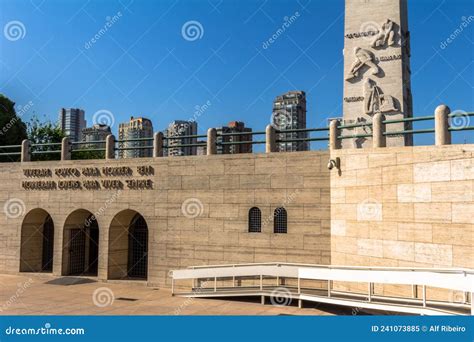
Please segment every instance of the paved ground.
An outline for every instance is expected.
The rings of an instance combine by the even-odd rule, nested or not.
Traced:
[[[142,285],[125,283],[104,283],[92,281],[84,278],[55,278],[49,275],[26,274],[22,275],[0,275],[0,315],[326,315],[336,313],[345,313],[321,307],[300,309],[295,306],[277,307],[269,304],[261,305],[258,298],[251,301],[235,300],[197,299],[173,297],[168,289],[159,289],[146,287]]]

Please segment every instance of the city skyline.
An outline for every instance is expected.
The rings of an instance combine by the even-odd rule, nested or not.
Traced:
[[[3,25],[17,19],[25,25],[25,36],[21,39],[13,41],[1,37],[0,90],[20,106],[32,102],[31,109],[23,115],[26,121],[35,113],[53,120],[60,107],[75,107],[84,109],[88,123],[94,124],[94,115],[105,112],[112,113],[110,124],[115,135],[119,124],[132,115],[142,115],[152,120],[155,131],[163,131],[172,120],[196,120],[201,135],[208,127],[219,127],[231,120],[244,121],[250,128],[261,129],[271,122],[272,102],[275,96],[293,90],[306,91],[308,104],[307,127],[326,127],[326,118],[342,116],[342,93],[343,1],[330,2],[312,1],[279,6],[264,2],[245,2],[240,6],[224,2],[213,7],[211,3],[167,2],[156,4],[130,2],[126,4],[92,4],[83,6],[74,1],[54,7],[49,4],[34,6],[14,6],[8,2],[2,3]],[[447,103],[453,110],[469,110],[473,104],[473,89],[468,76],[473,69],[472,54],[459,52],[469,50],[472,25],[462,6],[447,6],[441,1],[429,2],[417,0],[409,2],[409,27],[412,34],[412,71],[414,116],[431,115],[438,103]],[[185,24],[198,22],[198,37],[186,36]],[[464,33],[448,43],[448,39],[463,22],[468,22]],[[34,29],[53,16],[57,18],[39,34]],[[85,25],[81,33],[69,26]],[[457,142],[467,138],[468,134],[459,134]],[[287,27],[281,35],[278,30],[286,23]],[[429,138],[417,137],[419,143]],[[255,13],[265,14],[256,20]],[[441,19],[446,25],[435,25]],[[265,20],[264,27],[259,24],[259,20]],[[63,54],[53,54],[59,48]],[[149,12],[162,15],[145,15]]]

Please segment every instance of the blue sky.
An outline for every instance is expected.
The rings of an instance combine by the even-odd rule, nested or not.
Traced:
[[[105,110],[111,112],[115,122],[112,128],[116,133],[119,122],[127,121],[131,115],[152,118],[155,130],[162,130],[174,119],[197,118],[200,134],[210,127],[221,126],[232,120],[243,121],[255,130],[262,130],[269,123],[274,96],[289,90],[300,89],[307,92],[308,110],[308,127],[324,126],[327,117],[340,116],[342,111],[343,66],[342,59],[343,39],[344,1],[298,0],[251,1],[247,0],[211,1],[203,0],[153,1],[124,0],[118,1],[0,0],[0,27],[4,28],[11,20],[23,23],[21,39],[8,40],[4,31],[0,38],[0,91],[21,106],[31,102],[33,106],[23,115],[26,121],[34,114],[56,121],[59,107],[78,107],[84,109],[89,125],[96,111]],[[438,104],[446,103],[454,110],[472,111],[474,107],[474,20],[444,49],[440,46],[469,16],[474,15],[474,2],[470,0],[409,0],[409,22],[412,40],[412,88],[415,115],[430,115]],[[183,38],[182,26],[189,21],[197,21],[203,27],[197,40]],[[282,25],[286,19],[299,13],[285,33],[266,49],[262,46]],[[474,142],[471,132],[456,133],[456,141]],[[104,34],[99,33],[108,22],[113,22]],[[207,104],[207,108],[196,116],[196,109]],[[418,142],[431,142],[431,137],[421,137]],[[98,34],[99,39],[91,44],[91,39]]]

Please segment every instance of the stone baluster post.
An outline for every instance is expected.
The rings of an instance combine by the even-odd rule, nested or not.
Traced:
[[[154,134],[153,147],[153,157],[162,157],[163,155],[163,133],[161,132],[157,132]]]
[[[266,130],[266,142],[265,147],[266,145],[266,153],[270,153],[278,151],[277,150],[276,136],[277,136],[275,128],[271,125],[267,125]]]
[[[340,139],[338,139],[340,132],[339,127],[338,129],[339,121],[337,120],[331,120],[329,127],[329,146],[331,150],[336,149],[340,149],[341,147],[341,143]]]
[[[207,155],[212,155],[217,154],[217,132],[215,128],[209,128],[207,132]]]
[[[380,113],[376,113],[373,117],[372,121],[373,141],[373,148],[387,147],[386,146],[386,136],[384,135],[385,129],[385,125],[383,124],[384,118],[385,120],[384,115]]]
[[[449,130],[449,120],[450,108],[445,105],[441,105],[436,108],[435,113],[435,146],[450,145],[451,143],[451,134]]]
[[[71,151],[70,140],[68,137],[64,137],[62,140],[61,145],[61,161],[70,160],[71,160]]]
[[[106,159],[115,159],[115,139],[114,135],[110,134],[106,137],[106,148],[105,146],[106,151],[105,155]]]
[[[30,144],[28,139],[26,139],[22,141],[21,148],[21,162],[27,162],[31,160],[30,150]]]

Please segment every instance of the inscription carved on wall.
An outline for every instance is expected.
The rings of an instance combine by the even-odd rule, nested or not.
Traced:
[[[153,181],[150,179],[137,179],[135,178],[122,180],[120,179],[100,179],[111,177],[134,177],[134,169],[127,166],[122,166],[118,167],[109,167],[59,168],[23,169],[23,175],[27,178],[35,178],[35,180],[23,180],[21,185],[24,190],[40,190],[44,191],[55,190],[122,190],[126,189],[133,190],[144,190],[153,189]],[[152,166],[136,166],[136,172],[138,176],[147,177],[154,175],[154,170]],[[90,178],[99,178],[97,179],[88,179],[84,180],[80,179],[80,176]],[[59,180],[52,180],[53,174]]]

